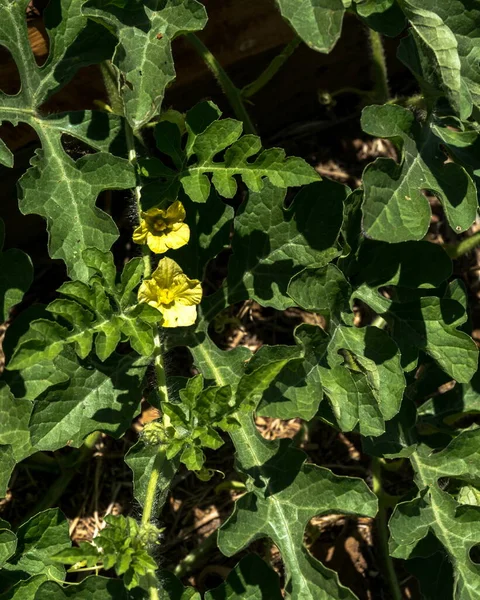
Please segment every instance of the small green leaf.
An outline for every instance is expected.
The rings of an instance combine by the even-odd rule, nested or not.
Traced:
[[[159,138],[158,149],[173,159],[179,172],[176,177],[183,187],[184,191],[193,202],[206,203],[211,193],[210,179],[219,195],[228,198],[233,198],[237,191],[235,176],[239,176],[252,192],[262,191],[266,178],[273,186],[284,189],[293,186],[299,186],[320,180],[320,175],[302,159],[295,157],[286,158],[285,151],[279,148],[272,148],[262,151],[260,138],[253,135],[241,136],[243,128],[242,122],[231,119],[218,119],[220,112],[212,103],[202,103],[198,108],[187,113],[186,122],[188,135],[184,150],[182,150],[178,138],[173,147],[164,143],[165,134]],[[173,174],[166,172],[158,183],[148,193],[150,197],[153,191],[173,199],[178,194]],[[175,125],[162,123],[158,126],[160,131],[176,129],[176,137],[179,132]],[[217,159],[217,155],[224,152],[223,160]]]
[[[65,298],[58,298],[48,305],[47,310],[56,317],[56,321],[44,319],[35,320],[31,323],[30,328],[20,339],[14,354],[8,365],[10,370],[31,368],[40,361],[53,360],[69,345],[73,344],[78,355],[83,359],[87,357],[95,344],[96,354],[101,360],[105,360],[112,355],[123,336],[128,338],[133,349],[141,355],[151,356],[154,346],[152,326],[149,322],[152,309],[146,305],[137,305],[137,300],[131,296],[131,290],[138,284],[143,270],[137,260],[131,268],[127,262],[121,284],[117,289],[115,282],[115,272],[112,255],[95,249],[87,249],[84,254],[85,265],[93,274],[89,279],[88,284],[81,281],[68,281],[61,286],[58,291]],[[162,320],[159,311],[153,310],[157,321]],[[129,301],[134,302],[134,307],[124,305]],[[126,282],[126,275],[132,276],[132,280]],[[72,328],[65,328],[62,323],[68,323]]]
[[[368,106],[362,113],[362,128],[373,136],[394,139],[402,154],[401,163],[396,163],[393,159],[379,158],[365,170],[363,180],[365,198],[363,208],[363,227],[367,236],[390,243],[421,239],[427,231],[431,213],[428,199],[421,193],[425,190],[435,195],[441,202],[451,227],[460,233],[470,228],[476,218],[477,202],[475,185],[465,169],[452,162],[445,164],[446,158],[441,147],[441,142],[428,122],[422,126],[416,122],[413,113],[399,106]]]

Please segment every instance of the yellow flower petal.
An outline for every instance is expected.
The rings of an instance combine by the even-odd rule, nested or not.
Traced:
[[[162,324],[165,327],[190,326],[196,321],[196,305],[200,303],[202,298],[202,290],[200,281],[188,278],[183,272],[178,264],[166,256],[159,263],[150,280],[144,280],[139,289],[138,298],[140,302],[145,302],[156,308],[162,313],[164,320]]]
[[[162,309],[162,312],[164,319],[162,326],[168,328],[181,326],[186,327],[194,324],[196,319],[196,306],[182,306],[175,303],[170,307]]]
[[[177,249],[188,243],[190,236],[190,230],[188,225],[182,222],[186,216],[185,208],[181,202],[177,200],[165,210],[157,208],[152,208],[141,213],[141,223],[134,232],[133,239],[136,243],[147,244],[152,252],[159,254],[164,253],[169,249]]]
[[[149,248],[153,253],[160,254],[164,253],[170,248],[167,244],[167,236],[163,235],[154,235],[149,232],[147,235],[147,244]]]
[[[168,208],[166,212],[166,218],[171,221],[174,222],[184,221],[186,217],[186,212],[184,207],[182,203],[177,200],[171,204]]]
[[[143,220],[142,220],[139,226],[134,230],[132,238],[135,243],[141,244],[145,244],[147,240],[148,233],[148,229],[145,221]]]

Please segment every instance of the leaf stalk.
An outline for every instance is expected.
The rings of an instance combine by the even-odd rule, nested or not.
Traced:
[[[372,463],[373,492],[377,495],[378,501],[378,511],[376,519],[377,530],[379,539],[379,548],[385,577],[388,583],[392,596],[393,600],[402,600],[403,596],[396,574],[393,562],[389,552],[389,541],[388,518],[387,510],[388,506],[388,495],[384,492],[382,484],[382,476],[381,472],[382,466],[379,458],[373,456]]]
[[[372,73],[374,81],[374,88],[371,95],[373,103],[384,104],[390,100],[390,93],[388,81],[388,75],[386,59],[382,38],[379,33],[371,29],[368,31],[372,60]]]
[[[241,90],[241,95],[245,98],[249,98],[258,93],[279,71],[303,41],[296,35],[273,60],[269,64],[266,68],[256,79]]]
[[[244,128],[244,132],[248,134],[257,134],[256,129],[245,106],[241,92],[235,85],[231,79],[215,57],[200,39],[195,34],[189,33],[185,37],[196,52],[203,60],[216,79],[222,90],[229,102],[236,117],[243,122]]]

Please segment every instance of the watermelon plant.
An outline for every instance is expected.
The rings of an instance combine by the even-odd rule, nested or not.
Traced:
[[[43,15],[50,48],[44,64],[37,63],[28,39],[26,16],[29,0],[0,0],[0,43],[14,59],[22,83],[17,94],[0,93],[0,123],[28,124],[39,137],[38,148],[17,185],[20,212],[39,215],[47,221],[49,257],[63,261],[68,276],[47,306],[20,304],[33,279],[32,261],[22,250],[8,249],[0,254],[1,321],[8,324],[3,342],[6,361],[0,388],[0,497],[5,496],[17,464],[71,447],[66,477],[104,435],[122,439],[146,402],[159,411],[125,455],[139,510],[130,516],[109,515],[93,540],[72,546],[67,519],[55,505],[23,518],[18,529],[0,519],[0,600],[200,599],[202,594],[163,569],[161,510],[177,472],[192,471],[201,482],[213,476],[208,459],[230,438],[241,493],[230,516],[214,535],[220,551],[238,563],[221,586],[206,592],[205,599],[324,600],[357,598],[333,571],[311,555],[303,540],[312,517],[336,514],[374,519],[384,598],[405,598],[402,579],[415,576],[419,598],[470,600],[480,598],[480,433],[475,416],[480,411],[476,345],[469,334],[468,299],[463,280],[452,276],[454,260],[475,248],[480,236],[469,232],[476,219],[480,170],[480,3],[472,0],[277,0],[277,9],[296,32],[292,42],[253,83],[240,90],[196,34],[208,22],[205,7],[196,0],[50,0]],[[345,14],[361,20],[370,44],[375,86],[362,94],[361,126],[366,134],[389,141],[397,158],[379,157],[365,168],[360,187],[354,189],[320,176],[307,162],[275,147],[264,148],[248,109],[250,99],[269,82],[300,43],[328,54],[340,38]],[[333,431],[358,434],[372,465],[364,478],[339,475],[309,459],[296,440],[265,440],[255,425],[256,416],[325,424]],[[317,320],[297,326],[294,345],[264,345],[254,353],[243,345],[224,351],[212,338],[212,330],[235,304],[251,302],[279,311],[296,306],[317,316]],[[166,88],[175,79],[172,40],[184,35],[216,76],[236,118],[226,116],[207,99],[184,113],[162,106]],[[96,109],[62,113],[46,111],[46,102],[86,65],[100,65],[110,100]],[[121,266],[111,251],[120,233],[110,213],[96,205],[105,190],[123,190],[132,203],[131,253]],[[398,37],[398,56],[418,81],[418,94],[407,98],[390,96],[382,36]],[[444,246],[426,240],[434,201],[459,241]],[[280,574],[248,547],[258,539],[275,544],[283,561]],[[165,368],[165,354],[175,357],[180,348],[187,349],[194,363],[188,378]],[[397,497],[385,492],[384,477],[401,468],[409,475],[411,486]],[[208,282],[207,269],[229,248],[225,276]],[[0,139],[0,161],[6,170],[15,164],[11,149]],[[79,157],[63,142],[67,135],[86,148]]]

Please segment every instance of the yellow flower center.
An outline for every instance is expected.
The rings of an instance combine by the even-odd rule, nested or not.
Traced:
[[[161,305],[166,306],[174,302],[176,294],[176,292],[175,288],[171,289],[167,289],[163,288],[158,290],[158,300]]]

